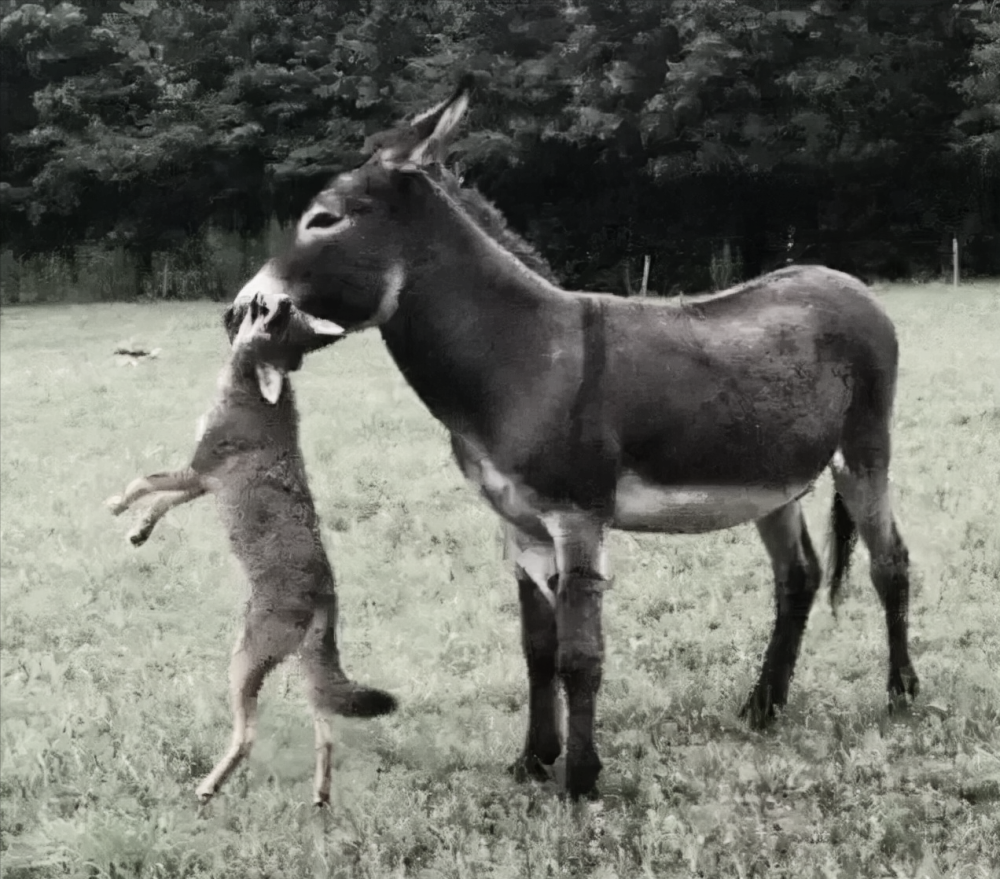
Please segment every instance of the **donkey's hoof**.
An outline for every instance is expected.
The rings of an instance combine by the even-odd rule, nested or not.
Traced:
[[[118,495],[110,497],[105,501],[105,505],[113,515],[118,516],[127,509],[127,505],[125,505],[122,496]]]
[[[587,792],[578,794],[573,793],[567,788],[564,792],[559,795],[559,799],[564,801],[568,800],[578,806],[582,804],[595,803],[599,803],[602,798],[599,788],[594,784]]]
[[[756,686],[738,712],[739,717],[747,722],[751,729],[758,731],[765,730],[776,717],[775,703],[764,687]]]
[[[330,795],[329,791],[319,791],[314,794],[313,805],[317,808],[324,808],[330,805]]]
[[[906,665],[901,668],[892,670],[889,677],[888,688],[888,710],[890,714],[905,710],[908,706],[909,702],[915,700],[919,692],[919,680],[911,665]]]
[[[602,768],[602,764],[595,750],[591,748],[581,753],[567,753],[566,772],[566,793],[573,800],[578,800],[584,798],[591,800],[595,799],[599,796],[596,786],[596,781]]]
[[[214,787],[203,782],[196,789],[195,794],[200,804],[203,805],[207,804],[213,797],[216,791],[215,791]]]
[[[908,664],[899,668],[890,671],[888,686],[889,698],[903,697],[908,696],[915,700],[919,693],[919,679],[912,665]]]
[[[529,753],[523,753],[508,767],[508,771],[517,783],[524,783],[532,780],[540,782],[549,781],[552,777],[552,771],[536,755]]]

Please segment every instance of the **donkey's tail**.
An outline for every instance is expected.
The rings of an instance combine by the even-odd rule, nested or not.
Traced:
[[[841,493],[835,490],[831,512],[831,534],[828,553],[828,563],[831,607],[836,608],[839,593],[843,580],[849,569],[852,551],[857,539],[857,529]]]

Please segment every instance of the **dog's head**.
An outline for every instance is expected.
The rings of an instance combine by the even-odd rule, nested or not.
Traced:
[[[262,396],[271,404],[278,403],[286,374],[300,368],[304,355],[329,345],[341,338],[345,332],[343,328],[333,322],[316,318],[303,312],[294,306],[290,298],[283,294],[267,292],[257,294],[226,309],[223,320],[234,354],[245,354],[253,359]]]

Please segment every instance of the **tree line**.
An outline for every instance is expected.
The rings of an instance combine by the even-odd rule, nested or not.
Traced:
[[[292,220],[324,179],[361,161],[365,136],[447,95],[460,72],[472,71],[481,85],[453,155],[462,170],[543,251],[569,286],[620,290],[636,283],[644,256],[652,257],[651,292],[708,287],[724,253],[728,275],[751,275],[791,260],[821,262],[866,276],[936,275],[950,262],[951,238],[960,238],[965,271],[1000,275],[1000,3],[923,0],[341,0],[335,3],[189,0],[24,4],[0,0],[0,235],[14,255],[57,254],[71,263],[80,246],[126,247],[148,271],[155,253],[189,248],[214,228],[256,239],[271,222]]]

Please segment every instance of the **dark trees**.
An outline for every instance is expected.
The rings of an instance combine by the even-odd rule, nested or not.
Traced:
[[[293,217],[321,180],[359,160],[364,136],[449,89],[460,69],[476,70],[484,83],[456,152],[466,170],[545,251],[571,284],[620,288],[622,259],[653,255],[653,290],[707,285],[710,256],[728,239],[741,250],[746,272],[758,272],[792,256],[866,273],[899,274],[936,270],[940,243],[957,234],[964,240],[972,269],[1000,273],[1000,24],[995,3],[922,0],[774,3],[769,0],[578,0],[574,3],[506,0],[341,0],[335,3],[183,0],[23,4],[6,1],[0,26],[0,233],[17,252],[70,252],[82,242],[124,245],[148,261],[152,252],[191,245],[210,224],[256,237],[271,218]]]

